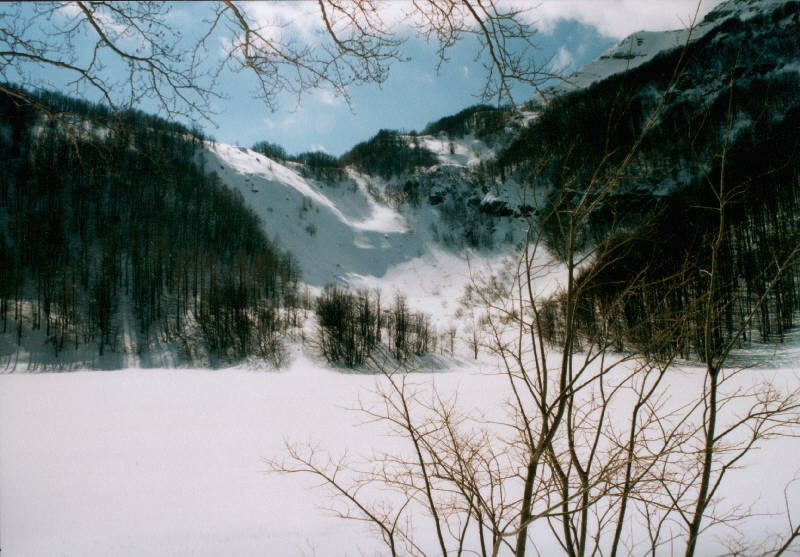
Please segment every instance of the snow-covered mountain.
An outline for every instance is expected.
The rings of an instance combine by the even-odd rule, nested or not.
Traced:
[[[520,237],[522,225],[516,217],[541,200],[529,200],[536,188],[520,188],[520,174],[486,179],[475,172],[484,163],[495,161],[514,167],[536,153],[532,147],[520,148],[514,144],[541,112],[512,111],[504,116],[507,122],[491,144],[471,133],[436,133],[401,137],[402,141],[434,152],[439,164],[402,173],[389,179],[348,167],[342,180],[333,181],[308,177],[297,162],[279,162],[247,148],[207,142],[204,156],[207,170],[218,174],[224,183],[240,192],[249,206],[259,215],[268,234],[297,258],[306,283],[316,288],[335,282],[354,288],[377,287],[406,294],[415,307],[443,315],[450,313],[477,260],[498,265]],[[710,37],[724,51],[744,33],[773,34],[774,25],[790,31],[798,22],[797,3],[780,0],[729,0],[720,4],[693,28],[661,32],[640,31],[628,37],[579,70],[552,91],[559,93],[579,90],[647,64],[688,44]],[[459,210],[478,207],[480,216],[487,216],[491,248],[470,252],[471,268],[463,254],[464,233],[459,227],[468,217],[447,221],[448,202]],[[689,69],[690,82],[675,93],[675,104],[701,102],[704,90],[713,91],[724,77],[712,70]],[[679,179],[671,176],[652,186],[653,191],[668,192],[692,177],[688,173]],[[419,191],[417,203],[400,202],[391,194],[412,186]],[[758,17],[771,19],[769,23],[747,24]],[[714,60],[704,60],[695,66],[714,66]],[[756,62],[742,59],[738,64],[748,67]],[[776,71],[790,71],[792,66],[780,65]],[[730,23],[735,20],[746,27],[744,31]]]
[[[451,140],[433,136],[419,136],[418,141],[438,157],[439,165],[388,180],[348,168],[345,180],[327,181],[304,176],[298,163],[281,163],[250,149],[207,141],[203,154],[206,171],[216,173],[224,184],[241,193],[245,201],[259,216],[268,235],[295,256],[301,270],[303,282],[317,289],[333,282],[353,288],[380,288],[390,297],[396,292],[404,294],[413,308],[430,312],[437,322],[447,320],[457,308],[457,302],[470,278],[470,264],[476,269],[499,264],[509,252],[514,226],[510,221],[498,222],[491,234],[499,249],[467,250],[441,242],[446,230],[441,224],[441,206],[433,205],[428,198],[416,205],[391,203],[386,189],[409,180],[427,180],[435,183],[437,193],[463,192],[470,167],[493,153],[487,145],[472,137]]]
[[[118,153],[109,180],[90,174],[91,184],[65,152],[57,151],[61,168],[46,168],[54,160],[41,143],[58,144],[58,133],[7,102],[0,145],[6,152],[7,175],[35,176],[29,181],[48,186],[39,193],[25,188],[31,219],[48,222],[46,227],[32,227],[11,218],[13,207],[0,205],[0,240],[11,249],[23,245],[38,246],[21,257],[5,257],[11,279],[3,283],[4,308],[17,302],[17,336],[6,333],[8,355],[24,342],[53,346],[57,358],[64,347],[95,343],[126,352],[159,346],[158,333],[181,345],[190,360],[199,337],[214,350],[216,340],[231,338],[231,323],[252,318],[221,285],[250,293],[263,286],[261,303],[282,305],[275,292],[291,295],[298,274],[279,250],[287,250],[298,263],[300,280],[315,292],[334,282],[353,289],[380,288],[389,300],[397,292],[405,295],[411,308],[432,314],[435,324],[449,326],[463,291],[475,270],[502,268],[526,232],[526,218],[559,211],[581,195],[585,185],[609,176],[628,150],[635,149],[613,195],[598,201],[581,240],[604,241],[610,216],[631,227],[656,204],[667,204],[681,225],[691,222],[683,195],[693,195],[699,179],[711,172],[728,120],[723,117],[730,98],[737,99],[728,137],[741,154],[730,165],[747,184],[773,182],[778,174],[767,155],[782,157],[781,169],[793,169],[791,144],[779,138],[793,137],[798,88],[800,12],[797,2],[774,0],[732,0],[721,4],[695,29],[686,52],[675,48],[687,42],[688,31],[635,33],[579,71],[547,105],[533,103],[523,110],[477,106],[434,122],[419,134],[383,130],[326,167],[307,158],[268,156],[254,150],[207,141],[181,126],[142,114],[127,115],[133,125],[126,130],[88,136]],[[557,226],[541,226],[538,231],[555,254],[562,239]],[[167,173],[138,156],[154,149],[169,155]],[[689,228],[670,245],[687,249],[703,232]],[[41,163],[14,156],[17,149],[29,149]],[[129,334],[137,320],[143,337],[139,343]],[[42,102],[76,103],[52,94]],[[77,110],[104,115],[103,109],[86,105]],[[41,246],[58,246],[60,261]],[[75,309],[75,316],[62,319],[64,307]],[[27,145],[13,145],[13,137],[25,138]],[[264,273],[279,286],[265,286]],[[642,126],[654,115],[641,142]],[[675,227],[664,226],[664,235],[675,234]],[[680,80],[670,80],[679,67]]]
[[[662,53],[685,46],[689,42],[698,40],[730,18],[737,18],[743,22],[755,17],[781,9],[789,22],[798,9],[796,2],[784,0],[726,0],[714,8],[704,19],[693,26],[687,21],[687,27],[680,29],[656,32],[643,30],[635,32],[610,48],[593,61],[579,68],[550,90],[551,95],[587,87],[612,76],[640,66]]]

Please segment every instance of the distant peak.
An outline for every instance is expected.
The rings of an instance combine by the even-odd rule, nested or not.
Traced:
[[[733,16],[745,21],[759,15],[771,13],[780,8],[800,11],[800,0],[726,0],[709,12],[704,19],[691,30],[685,28],[667,31],[649,31],[643,30],[635,32],[607,50],[596,59],[580,68],[551,90],[554,94],[583,88],[616,74],[630,70],[650,60],[660,53],[683,45],[690,40],[695,41]]]

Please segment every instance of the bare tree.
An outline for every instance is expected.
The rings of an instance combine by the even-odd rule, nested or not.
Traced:
[[[371,466],[354,469],[335,459],[324,466],[318,447],[289,445],[288,459],[269,462],[273,471],[312,474],[331,486],[349,502],[340,516],[373,522],[392,555],[535,554],[557,547],[570,556],[674,552],[694,555],[700,535],[717,526],[734,524],[750,517],[747,512],[713,504],[727,477],[755,447],[776,436],[797,436],[800,425],[800,394],[752,376],[750,370],[729,368],[725,359],[715,355],[716,369],[675,382],[677,350],[667,354],[640,346],[624,355],[614,351],[615,340],[609,329],[589,333],[577,323],[587,283],[576,278],[583,253],[568,266],[560,303],[559,345],[546,340],[543,307],[549,300],[536,294],[536,276],[548,271],[542,267],[538,236],[532,236],[520,256],[512,282],[500,290],[496,281],[475,282],[474,299],[486,312],[486,346],[501,362],[497,380],[506,379],[507,401],[504,417],[482,420],[462,413],[455,399],[416,383],[406,369],[384,370],[376,402],[355,408],[369,419],[386,423],[408,449],[374,458]],[[427,519],[436,547],[425,547],[420,538],[420,523]],[[599,321],[612,324],[623,300],[607,308]],[[698,301],[702,322],[718,318],[709,312],[705,293]],[[636,289],[653,286],[634,281],[619,297],[636,296]],[[778,555],[796,539],[795,528],[775,550]],[[677,320],[659,334],[668,337],[683,326]],[[686,321],[699,317],[687,308]],[[392,496],[373,499],[376,492]]]
[[[648,218],[633,227],[612,217],[608,235],[613,241],[585,242],[586,223],[618,190],[625,176],[632,173],[642,143],[664,111],[665,93],[623,155],[612,158],[612,145],[584,185],[572,184],[568,202],[538,207],[537,216],[527,216],[529,229],[509,280],[474,277],[470,295],[472,304],[484,312],[484,346],[497,356],[499,377],[507,387],[505,414],[482,419],[461,414],[455,401],[435,389],[423,390],[402,370],[387,370],[379,388],[377,403],[356,408],[370,418],[390,425],[409,450],[376,458],[372,467],[359,470],[358,482],[349,487],[343,475],[334,487],[351,495],[350,518],[379,516],[372,509],[390,509],[377,527],[405,540],[406,554],[530,555],[558,548],[569,556],[676,553],[696,555],[699,539],[752,517],[746,509],[725,506],[718,501],[727,479],[754,449],[772,438],[800,435],[800,389],[780,386],[732,362],[731,355],[777,284],[800,259],[800,244],[784,245],[772,268],[762,269],[764,288],[759,299],[750,304],[739,323],[725,323],[725,310],[731,303],[720,263],[732,232],[727,212],[740,191],[729,183],[728,162],[734,107],[730,106],[721,144],[713,156],[720,171],[706,175],[712,224],[702,257],[684,262],[668,276],[655,276],[644,267],[617,281],[613,294],[601,299],[592,295],[593,285],[637,246],[636,239],[653,224]],[[287,460],[271,463],[274,471],[311,473],[329,482],[329,477],[307,465],[315,456],[314,446],[302,454],[293,446]],[[700,338],[699,366],[690,377],[681,377],[676,364],[686,335]],[[796,525],[790,521],[789,533],[772,545],[760,547],[766,553],[783,555],[798,538]],[[543,246],[544,230],[556,228],[561,242],[558,260]],[[393,494],[390,501],[370,502],[358,488],[370,485]],[[554,294],[539,291],[543,278],[554,271],[560,278],[561,289]],[[647,298],[649,311],[626,323],[625,311]],[[418,522],[427,519],[436,541],[423,548]],[[684,303],[676,310],[668,301],[679,290]],[[665,91],[681,77],[681,63]],[[417,528],[403,528],[414,516]]]

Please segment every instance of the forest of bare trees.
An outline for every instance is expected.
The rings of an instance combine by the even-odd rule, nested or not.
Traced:
[[[269,359],[276,356],[277,338],[291,320],[285,310],[294,306],[299,273],[291,257],[275,246],[265,235],[257,217],[244,206],[242,198],[202,169],[202,136],[179,125],[134,112],[115,116],[102,108],[50,93],[35,98],[55,110],[90,113],[92,120],[82,137],[69,136],[57,120],[48,122],[31,106],[18,106],[11,97],[2,96],[2,124],[8,132],[1,143],[0,243],[3,271],[0,281],[0,320],[5,333],[13,317],[18,344],[25,328],[43,332],[53,356],[85,344],[95,344],[99,354],[133,349],[143,353],[159,343],[177,343],[183,361],[232,361],[254,353]],[[130,313],[135,346],[124,346],[121,319]],[[104,127],[101,121],[114,118],[116,125]]]
[[[409,309],[404,296],[396,294],[391,305],[382,306],[380,291],[360,291],[353,293],[334,285],[328,285],[316,301],[316,313],[318,324],[319,348],[329,362],[351,368],[364,366],[368,369],[374,369],[376,360],[373,353],[381,343],[396,362],[404,362],[413,356],[422,356],[436,351],[438,336],[430,321],[430,316],[420,312],[414,312]]]
[[[645,345],[668,353],[677,349],[683,357],[702,356],[707,340],[722,346],[732,339],[780,342],[793,326],[800,306],[797,262],[782,268],[799,238],[798,219],[798,76],[793,71],[766,76],[762,60],[769,52],[778,60],[793,40],[787,33],[765,32],[740,45],[735,41],[720,41],[720,35],[750,28],[734,18],[699,39],[622,75],[613,76],[586,89],[559,97],[512,144],[481,166],[480,174],[493,182],[509,175],[547,193],[536,209],[543,217],[538,230],[549,250],[565,261],[569,241],[578,252],[603,244],[602,256],[583,268],[577,280],[588,289],[576,319],[584,335],[610,334],[619,350]],[[717,214],[723,204],[726,216],[716,271],[722,292],[714,338],[705,339],[700,322],[676,324],[688,314],[699,315],[692,301],[702,298],[711,264],[707,248],[719,234]],[[550,341],[563,341],[563,303],[555,300],[545,308],[545,325]],[[585,206],[590,208],[571,239],[570,215]],[[710,90],[701,103],[692,97],[692,90],[707,84]],[[769,30],[783,11],[759,19]],[[614,185],[586,195],[603,180]],[[722,181],[727,189],[722,197],[712,185]],[[775,285],[766,279],[779,271],[781,278]],[[746,321],[746,330],[739,336],[740,325]],[[654,96],[651,87],[666,93]]]

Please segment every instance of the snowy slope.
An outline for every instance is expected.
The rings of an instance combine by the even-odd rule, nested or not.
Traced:
[[[662,32],[639,31],[625,38],[621,42],[607,50],[597,59],[582,67],[566,78],[564,83],[560,84],[555,90],[569,90],[583,88],[608,77],[636,67],[650,60],[659,52],[685,45],[689,34],[687,30],[674,30]],[[704,26],[694,31],[693,38],[697,38],[712,27]]]
[[[302,281],[319,288],[329,283],[343,283],[355,288],[381,288],[390,297],[397,291],[406,295],[412,308],[433,314],[435,322],[444,322],[452,314],[470,276],[470,266],[480,269],[500,264],[511,246],[488,253],[466,254],[462,249],[458,254],[437,244],[432,231],[438,219],[437,208],[423,202],[416,208],[395,209],[378,199],[386,181],[349,170],[349,179],[336,184],[307,178],[289,166],[281,164],[249,149],[207,141],[204,157],[207,171],[216,173],[225,184],[241,193],[245,201],[259,216],[268,235],[296,257],[302,271]],[[467,138],[453,142],[429,136],[420,136],[420,141],[439,155],[443,168],[468,166],[493,153],[478,140]]]
[[[640,31],[632,34],[605,52],[597,59],[581,67],[549,92],[554,94],[587,87],[610,76],[623,72],[641,65],[651,60],[661,52],[684,46],[689,40],[693,41],[700,38],[730,17],[737,17],[743,21],[786,4],[788,0],[727,0],[716,7],[697,25],[690,32],[687,28],[660,32]]]
[[[468,136],[455,140],[451,140],[444,136],[419,136],[419,141],[421,146],[435,153],[442,164],[460,166],[471,166],[493,155],[494,151],[490,148],[482,141],[472,136]]]
[[[333,185],[316,183],[303,177],[293,170],[251,150],[210,142],[207,148],[210,169],[216,172],[226,185],[241,192],[246,202],[260,217],[269,235],[297,257],[303,272],[303,279],[313,285],[320,286],[335,280],[343,274],[342,263],[347,263],[349,269],[364,273],[381,274],[399,257],[417,247],[415,239],[402,215],[384,206],[379,206],[371,196],[357,181]]]

